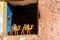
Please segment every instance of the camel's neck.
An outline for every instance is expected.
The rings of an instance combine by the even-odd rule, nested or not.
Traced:
[[[33,28],[31,25],[31,30]]]

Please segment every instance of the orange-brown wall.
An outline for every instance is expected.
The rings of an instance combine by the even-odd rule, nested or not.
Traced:
[[[33,37],[33,35],[25,36],[7,36],[7,40],[12,40],[13,37],[13,40],[19,40],[20,37],[26,37],[26,40],[35,40],[33,39],[39,40],[37,39],[42,40],[60,40],[60,0],[39,0],[38,4],[39,3],[38,5],[39,9],[39,10],[41,17],[39,20],[39,24],[38,28],[39,26],[38,32],[39,30],[38,35],[34,35]]]

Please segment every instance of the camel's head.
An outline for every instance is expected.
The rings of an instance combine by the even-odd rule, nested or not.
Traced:
[[[15,30],[17,26],[18,25],[14,24],[11,26],[11,30]]]
[[[16,27],[18,25],[14,24],[12,26]]]
[[[17,29],[20,29],[21,27],[22,26],[17,26]]]
[[[32,29],[34,26],[35,25],[31,25]]]

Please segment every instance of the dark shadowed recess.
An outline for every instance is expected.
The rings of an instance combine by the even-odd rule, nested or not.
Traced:
[[[31,34],[37,34],[38,32],[38,27],[37,23],[38,25],[37,18],[37,12],[38,14],[37,7],[37,3],[33,3],[35,4],[24,5],[26,6],[17,5],[19,6],[15,6],[9,5],[11,6],[12,14],[13,14],[12,17],[12,24],[14,24],[14,23],[18,25],[16,26],[21,25],[23,26],[25,24],[34,24],[34,26],[31,32]],[[22,27],[20,31],[21,31],[23,27]],[[18,33],[21,34],[21,32]]]

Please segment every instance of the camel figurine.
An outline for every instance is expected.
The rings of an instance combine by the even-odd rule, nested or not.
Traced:
[[[26,30],[26,24],[24,24],[21,34],[22,36],[22,34],[25,35],[24,31]]]
[[[18,25],[14,24],[11,26],[10,34],[13,35],[13,33],[15,30],[17,26]],[[16,34],[16,33],[15,32],[15,34]]]
[[[17,26],[15,32],[15,34],[16,32],[18,36],[18,31],[20,30],[21,26]]]
[[[30,27],[28,23],[27,28],[27,35],[31,33],[30,32],[33,28],[34,25],[30,25]]]
[[[15,36],[17,34],[18,36],[18,31],[19,31],[21,26],[17,26],[16,24],[13,24],[11,28],[10,34],[13,35],[13,30],[15,32]]]
[[[27,24],[29,25],[24,24],[21,34],[21,35],[26,33],[23,32],[27,31],[27,35],[31,33],[30,32],[33,28],[34,25],[31,25]]]

